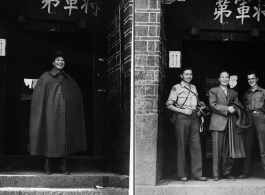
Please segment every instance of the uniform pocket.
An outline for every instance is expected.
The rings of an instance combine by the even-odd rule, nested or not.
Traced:
[[[187,97],[187,95],[185,94],[180,94],[178,97],[178,104],[181,105],[186,101]]]

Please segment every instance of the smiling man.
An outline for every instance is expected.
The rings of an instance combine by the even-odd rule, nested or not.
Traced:
[[[175,122],[176,151],[177,149],[177,164],[176,162],[177,170],[177,176],[179,180],[184,182],[188,180],[187,176],[186,163],[186,157],[185,157],[187,145],[189,148],[191,159],[191,179],[196,180],[202,181],[206,181],[208,179],[206,177],[202,177],[202,162],[201,145],[199,133],[199,121],[198,112],[196,109],[198,102],[198,94],[195,86],[190,83],[193,77],[192,69],[187,67],[182,69],[182,73],[179,75],[182,79],[181,83],[173,86],[170,93],[169,97],[166,103],[167,108],[173,112],[175,120],[171,122]]]
[[[45,174],[51,174],[51,159],[55,158],[59,159],[58,170],[64,174],[69,174],[66,165],[65,157],[70,154],[79,151],[86,150],[86,139],[85,126],[82,97],[81,92],[77,84],[69,75],[64,72],[65,62],[63,52],[59,51],[54,54],[53,66],[52,70],[41,75],[34,89],[32,97],[30,120],[30,155],[40,155],[45,157],[44,170]]]
[[[255,71],[249,71],[247,74],[247,78],[250,88],[244,95],[244,102],[247,109],[250,113],[252,121],[252,126],[247,130],[245,135],[246,137],[246,152],[247,156],[245,160],[244,161],[243,174],[242,174],[237,178],[242,179],[244,179],[250,176],[249,175],[249,174],[251,162],[251,157],[253,141],[253,133],[255,130],[257,137],[257,138],[259,145],[261,158],[264,170],[265,170],[265,112],[264,106],[265,96],[265,89],[261,88],[258,84],[258,79],[257,72]]]
[[[233,102],[237,102],[238,98],[237,93],[232,89],[228,88],[229,80],[229,74],[225,71],[220,73],[219,82],[220,82],[220,86],[210,89],[209,94],[209,102],[212,113],[211,117],[209,130],[211,131],[213,146],[213,177],[214,181],[218,181],[220,177],[220,169],[222,166],[222,172],[224,176],[228,179],[234,179],[234,177],[231,173],[231,168],[232,170],[233,164],[229,160],[229,142],[228,135],[229,137],[228,128],[228,121],[229,115],[233,115],[236,111],[233,106],[228,106]]]

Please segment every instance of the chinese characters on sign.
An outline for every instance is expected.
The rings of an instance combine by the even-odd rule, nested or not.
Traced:
[[[6,51],[5,53],[6,45],[6,40],[4,39],[0,39],[0,56],[5,56],[6,54],[5,55]]]
[[[242,1],[242,3],[238,5],[241,5],[239,6],[241,7],[237,8],[238,12],[240,15],[235,17],[238,19],[242,18],[241,19],[241,23],[243,26],[244,18],[250,18],[249,14],[248,16],[247,14],[249,13],[250,7],[246,5],[248,3],[244,0],[236,0],[235,3],[236,4],[239,2],[237,1]]]
[[[252,0],[234,0],[234,4],[238,6],[237,8],[237,12],[236,19],[241,19],[241,25],[243,25],[245,19],[249,18],[251,17],[249,13],[251,9],[251,7],[247,4]],[[232,13],[232,11],[228,7],[231,2],[227,0],[218,0],[216,3],[217,7],[215,9],[214,15],[216,15],[217,16],[213,19],[215,20],[219,18],[222,25],[224,17],[229,17]],[[252,17],[255,18],[256,18],[256,20],[260,22],[260,18],[261,12],[265,17],[265,10],[261,10],[261,6],[259,1],[258,4],[258,5],[253,7],[253,9],[255,12]]]
[[[48,13],[50,13],[51,2],[52,3],[53,2],[54,7],[57,7],[60,2],[59,0],[43,0],[42,3],[43,4],[45,5],[40,9],[43,9],[48,6]]]
[[[225,1],[221,0],[217,0],[219,1],[215,4],[218,5],[218,11],[216,7],[215,10],[214,15],[218,15],[213,19],[216,20],[219,16],[220,18],[220,23],[223,23],[223,15],[225,14],[226,17],[229,17],[231,15],[232,11],[228,10],[227,9],[228,5],[227,4],[231,2],[226,0]]]
[[[181,66],[181,60],[180,62],[181,56],[181,52],[179,51],[169,51],[169,67],[172,68],[180,68]]]
[[[87,15],[88,7],[90,7],[91,8],[93,12],[92,12],[96,17],[98,13],[98,10],[102,10],[98,7],[100,6],[98,5],[102,3],[97,1],[95,2],[90,2],[90,0],[81,0],[84,2],[82,6],[80,7],[81,11],[83,8],[85,12]],[[79,10],[77,9],[79,9],[77,5],[78,0],[65,0],[65,4],[66,2],[67,6],[64,6],[64,9],[68,9],[69,11],[69,17],[71,14],[73,9]],[[42,0],[42,4],[44,4],[42,8],[41,9],[48,7],[48,13],[50,13],[51,5],[51,4],[55,7],[57,7],[59,5],[60,1],[64,1],[62,0]]]

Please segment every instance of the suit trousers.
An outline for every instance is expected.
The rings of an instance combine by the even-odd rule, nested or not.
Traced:
[[[224,131],[213,131],[213,129],[211,133],[212,137],[213,149],[212,147],[213,155],[213,176],[215,177],[219,177],[220,175],[220,168],[222,168],[222,172],[224,176],[225,175],[229,174],[233,166],[234,165],[230,162],[229,161],[229,145],[227,127],[226,127]]]
[[[196,112],[192,112],[192,114],[191,115],[187,115],[180,113],[178,114],[177,119],[175,123],[175,133],[177,149],[177,177],[187,177],[186,162],[186,156],[185,156],[187,145],[188,145],[190,153],[191,167],[191,175],[194,177],[198,177],[202,176],[202,162],[201,145],[199,133],[199,117],[198,117]]]
[[[246,153],[246,157],[244,160],[243,174],[244,173],[249,173],[250,169],[251,162],[251,158],[253,142],[253,136],[254,130],[256,133],[258,142],[260,150],[260,154],[262,162],[263,168],[265,171],[265,114],[262,112],[260,112],[260,114],[251,113],[252,124],[251,127],[246,130],[245,136],[246,138],[245,143]]]
[[[58,161],[58,169],[61,171],[65,171],[66,169],[66,161],[64,157],[59,157],[61,158],[55,158],[58,159],[59,163]],[[44,168],[44,170],[51,170],[51,165],[53,159],[54,161],[54,158],[45,157]]]

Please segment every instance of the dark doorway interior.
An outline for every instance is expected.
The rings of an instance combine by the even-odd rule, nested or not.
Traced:
[[[93,39],[92,35],[88,34],[41,31],[32,30],[10,29],[9,32],[7,42],[7,71],[6,94],[5,119],[4,140],[4,155],[23,155],[28,154],[27,146],[29,142],[28,136],[29,126],[30,106],[31,100],[21,100],[21,89],[25,78],[38,79],[41,74],[52,69],[52,62],[54,52],[60,49],[64,52],[66,64],[65,72],[72,76],[81,89],[83,98],[85,117],[86,123],[87,151],[80,152],[72,155],[83,156],[93,156],[93,55]],[[30,88],[26,93],[31,93]]]
[[[248,41],[236,42],[210,41],[192,41],[182,41],[182,67],[193,67],[193,78],[192,82],[197,88],[200,100],[201,100],[208,104],[208,97],[207,95],[209,87],[207,84],[207,79],[218,79],[220,72],[225,70],[231,74],[229,75],[237,75],[238,77],[237,85],[235,89],[238,93],[239,100],[243,103],[243,95],[248,89],[248,84],[246,74],[248,70],[253,69],[257,71],[259,75],[259,85],[264,88],[265,86],[265,79],[262,74],[265,70],[262,57],[263,57],[265,42],[252,42]],[[174,148],[176,147],[175,138],[174,125],[169,122],[170,112],[168,112],[167,123],[166,142],[165,168],[165,174],[170,175],[174,175],[176,172],[176,151]],[[204,166],[203,170],[207,172],[210,176],[212,173],[212,144],[211,135],[207,128],[209,128],[210,116],[205,119],[204,131],[200,134],[202,142],[203,166]],[[181,80],[179,74],[180,70],[176,69],[170,69],[168,73],[168,80],[171,81],[168,87],[169,90]],[[252,156],[252,162],[257,163],[261,163],[258,143],[254,134],[254,142]],[[189,163],[189,153],[186,155]]]
[[[243,104],[243,95],[249,89],[246,74],[248,70],[256,70],[260,75],[258,84],[264,88],[265,86],[265,78],[262,77],[261,73],[263,73],[265,69],[262,57],[263,57],[265,42],[252,42],[248,41],[236,42],[210,41],[184,41],[182,45],[182,65],[192,67],[194,72],[192,83],[196,85],[199,94],[199,98],[208,104],[208,97],[207,95],[209,87],[209,83],[206,83],[206,79],[218,79],[220,72],[225,71],[229,72],[230,76],[234,75],[238,76],[237,86],[234,88],[238,93],[239,101]],[[205,131],[201,136],[204,143],[203,146],[204,154],[211,154],[211,137],[208,131],[210,117],[206,118]],[[256,140],[255,139],[252,156],[252,161],[256,162],[260,162],[259,148]]]

